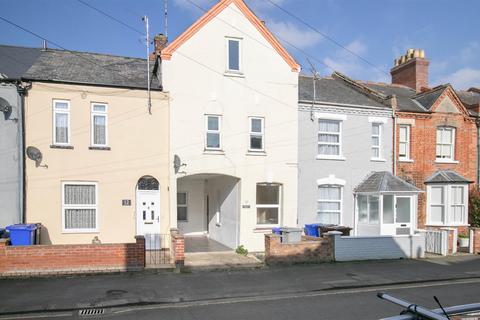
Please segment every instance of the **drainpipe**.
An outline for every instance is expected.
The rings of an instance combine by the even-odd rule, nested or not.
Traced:
[[[480,182],[480,118],[477,118],[476,122],[477,128],[477,187],[479,186]]]
[[[19,156],[20,166],[19,164],[20,186],[19,191],[20,195],[19,199],[20,203],[20,213],[21,223],[26,223],[26,188],[25,165],[25,97],[32,84],[19,82],[16,85],[18,93],[20,97],[20,103],[18,115],[19,119],[18,123],[19,125],[19,130],[21,137],[19,143]]]
[[[397,171],[397,139],[396,135],[397,129],[396,131],[397,125],[396,111],[397,105],[397,99],[396,95],[393,95],[391,99],[392,112],[393,124],[393,173],[396,177]]]

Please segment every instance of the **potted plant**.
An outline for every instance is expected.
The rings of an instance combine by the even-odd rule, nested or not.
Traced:
[[[462,247],[469,247],[469,236],[465,234],[459,234],[458,236],[459,246]]]

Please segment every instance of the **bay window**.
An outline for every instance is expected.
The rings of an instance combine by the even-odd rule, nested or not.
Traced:
[[[466,225],[468,222],[468,209],[467,205],[468,201],[468,185],[452,185],[448,184],[438,185],[436,184],[427,186],[427,224],[434,225]]]

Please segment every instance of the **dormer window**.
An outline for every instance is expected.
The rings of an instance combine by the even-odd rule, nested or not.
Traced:
[[[241,39],[237,38],[226,38],[227,44],[227,63],[226,70],[227,68],[227,73],[241,73]]]

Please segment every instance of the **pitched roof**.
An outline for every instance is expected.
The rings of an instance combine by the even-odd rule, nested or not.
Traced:
[[[457,91],[457,95],[458,95],[462,102],[468,106],[472,106],[480,104],[480,89],[478,92],[472,91]]]
[[[295,73],[300,71],[300,66],[262,22],[245,3],[243,0],[221,0],[208,11],[198,20],[172,42],[160,53],[163,60],[170,60],[173,53],[183,44],[199,31],[204,26],[213,19],[227,7],[231,4],[235,4],[238,8],[252,24],[265,38],[292,69]]]
[[[380,172],[372,172],[353,190],[357,193],[373,193],[396,192],[422,192],[422,190],[409,183],[387,171]]]
[[[436,101],[448,87],[450,85],[446,84],[448,85],[442,85],[434,88],[426,92],[421,93],[416,95],[414,99],[420,103],[425,109],[430,110],[433,105]]]
[[[12,78],[28,80],[46,81],[81,84],[121,87],[144,89],[147,88],[147,83],[146,60],[144,59],[103,54],[52,49],[45,50],[37,48],[31,48],[0,46],[0,55],[4,52],[13,53],[17,53],[16,57],[17,63],[13,68],[13,72],[4,62],[0,63],[0,73],[10,72]],[[152,76],[152,88],[157,90],[161,87],[157,78]],[[151,61],[151,70],[153,70],[154,63]]]
[[[32,48],[12,46],[4,45],[0,45],[0,74],[3,74],[5,78],[13,80],[19,80],[27,70],[28,70],[41,54],[41,48]]]
[[[308,102],[317,102],[365,106],[369,106],[385,108],[390,107],[390,105],[381,102],[383,98],[379,97],[374,98],[370,93],[348,84],[345,80],[335,75],[331,77],[316,78],[315,83],[315,98],[313,87],[314,80],[312,76],[300,75],[299,80],[299,101]],[[388,97],[383,97],[386,102]]]
[[[386,95],[396,96],[397,100],[397,110],[407,112],[427,112],[426,108],[420,103],[414,99],[413,99],[416,94],[415,90],[405,86],[389,84],[382,83],[361,82],[366,86],[372,89],[382,93]]]
[[[472,183],[472,182],[456,172],[452,170],[439,170],[432,175],[428,178],[425,181],[426,184],[433,183]]]

